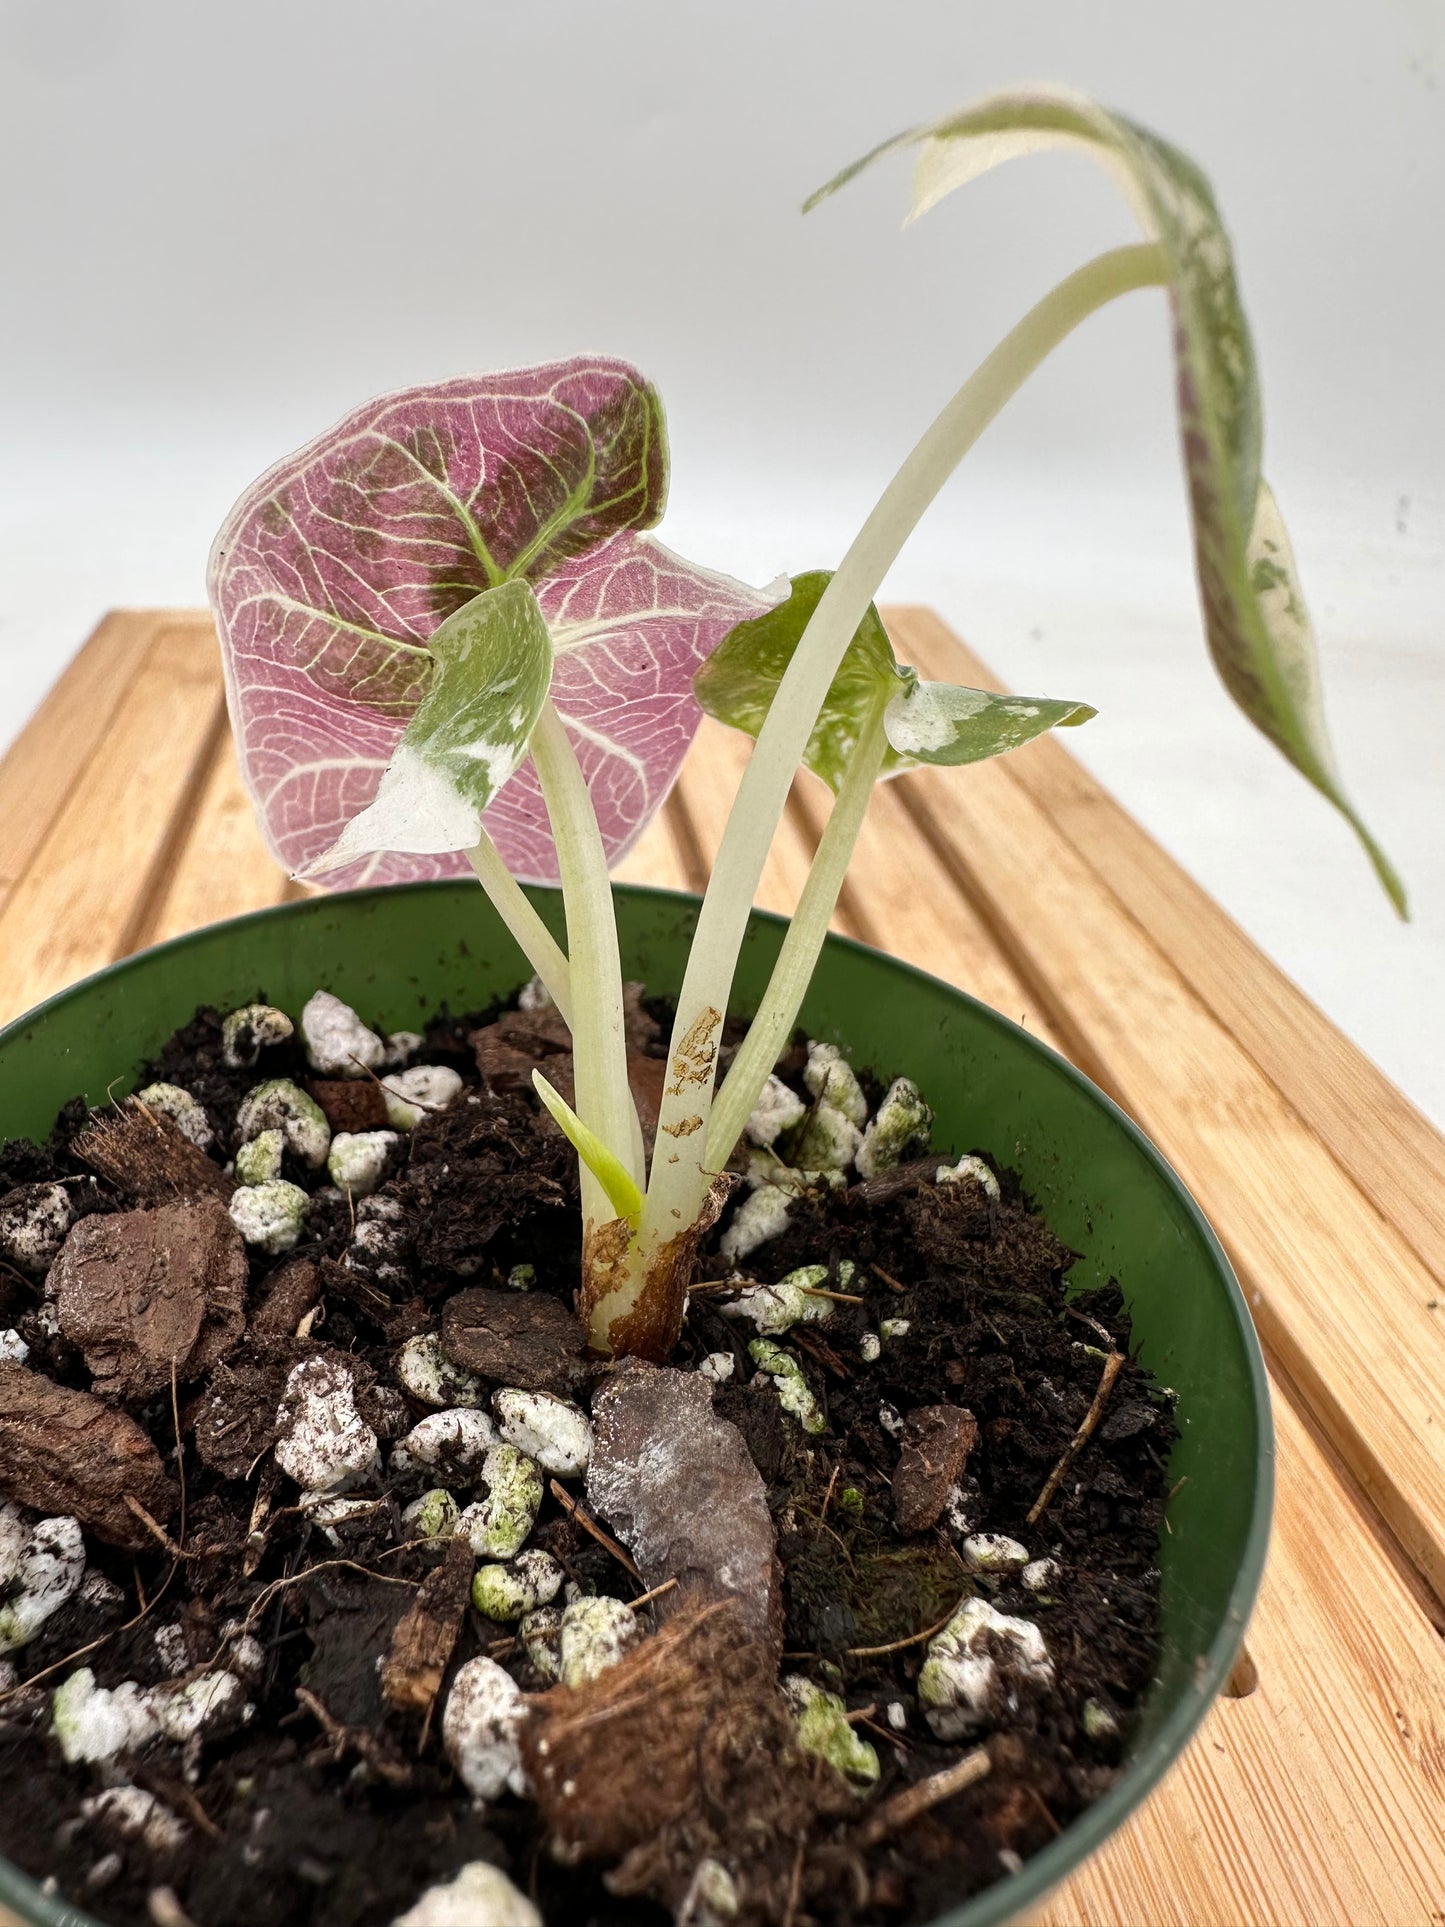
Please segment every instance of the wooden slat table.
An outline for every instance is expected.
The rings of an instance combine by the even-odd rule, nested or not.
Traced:
[[[966,773],[920,772],[878,791],[835,923],[979,995],[1069,1056],[1141,1122],[1199,1197],[1231,1255],[1253,1306],[1273,1374],[1279,1453],[1275,1538],[1249,1642],[1258,1687],[1218,1705],[1181,1764],[1143,1811],[1042,1912],[1044,1927],[1441,1927],[1445,1912],[1445,1141],[1052,738]],[[234,766],[212,626],[201,613],[147,611],[107,616],[0,766],[0,1022],[90,970],[168,935],[296,894],[263,848]],[[671,800],[619,873],[627,880],[700,888],[748,746],[708,724]],[[887,619],[900,655],[929,675],[999,686],[929,611],[897,609]],[[820,793],[799,784],[762,884],[761,903],[790,910],[821,825]]]

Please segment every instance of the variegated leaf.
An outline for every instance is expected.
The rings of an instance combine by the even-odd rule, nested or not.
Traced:
[[[1120,185],[1145,234],[1164,254],[1174,315],[1180,428],[1192,511],[1197,572],[1210,653],[1226,687],[1242,711],[1343,814],[1356,831],[1393,903],[1404,914],[1401,882],[1343,791],[1326,732],[1315,643],[1274,499],[1260,474],[1261,418],[1256,361],[1236,282],[1232,250],[1208,181],[1188,156],[1142,127],[1071,90],[1037,88],[1002,93],[887,143],[836,177],[809,205],[844,183],[880,154],[918,144],[912,216],[926,212],[949,192],[1011,158],[1057,147],[1073,147],[1100,161]]]
[[[887,778],[924,764],[962,764],[1005,753],[1051,728],[1081,723],[1096,713],[1086,705],[1045,699],[1007,697],[944,683],[921,682],[913,669],[898,664],[877,610],[870,605],[835,676],[804,756],[805,765],[837,792],[867,721],[883,706],[887,748],[879,776]],[[714,717],[756,738],[804,631],[828,583],[830,571],[811,571],[793,578],[789,599],[768,613],[740,624],[701,666],[694,685],[703,708]]]
[[[307,872],[311,879],[379,851],[435,856],[472,849],[480,838],[482,813],[520,765],[551,685],[553,655],[550,634],[529,583],[517,579],[483,592],[440,625],[427,644],[435,665],[432,684],[410,719],[385,768],[374,800],[347,824],[338,840]]]

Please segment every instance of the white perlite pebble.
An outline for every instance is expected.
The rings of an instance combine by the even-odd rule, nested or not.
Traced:
[[[308,1000],[300,1019],[308,1063],[322,1077],[357,1078],[382,1068],[387,1055],[384,1040],[363,1023],[355,1011],[329,991],[319,990]]]
[[[256,1086],[245,1096],[237,1110],[236,1127],[241,1141],[249,1141],[265,1130],[280,1129],[288,1148],[310,1169],[319,1170],[325,1162],[331,1139],[330,1124],[317,1102],[293,1082],[286,1079],[271,1079]]]
[[[523,1616],[517,1628],[532,1664],[545,1679],[552,1683],[559,1680],[561,1672],[561,1652],[560,1637],[563,1609],[547,1605]]]
[[[867,1117],[867,1104],[857,1077],[836,1045],[809,1041],[807,1063],[803,1074],[805,1083],[814,1096],[841,1113],[853,1125],[861,1128]]]
[[[149,1085],[136,1093],[136,1102],[153,1112],[166,1117],[187,1139],[202,1149],[209,1148],[214,1142],[214,1135],[203,1106],[188,1090],[170,1083],[158,1082]]]
[[[460,1510],[453,1495],[443,1488],[433,1488],[405,1507],[402,1513],[402,1522],[408,1538],[430,1540],[449,1540],[456,1535],[460,1517]]]
[[[373,1130],[359,1133],[337,1133],[332,1139],[327,1161],[328,1174],[339,1189],[359,1198],[370,1195],[382,1181],[389,1156],[400,1141],[398,1133],[390,1130]]]
[[[99,1762],[136,1750],[157,1735],[159,1729],[147,1694],[134,1682],[128,1680],[113,1690],[96,1687],[94,1672],[88,1667],[78,1669],[56,1690],[52,1698],[52,1715],[54,1734],[68,1763]]]
[[[452,1881],[429,1888],[410,1910],[393,1921],[393,1927],[543,1927],[542,1915],[500,1870],[484,1861],[465,1864]]]
[[[445,1750],[462,1782],[478,1801],[493,1800],[508,1789],[521,1798],[530,1791],[517,1743],[518,1728],[527,1715],[521,1691],[509,1674],[491,1658],[479,1657],[466,1662],[457,1672],[443,1713],[442,1734]]]
[[[860,1177],[871,1178],[897,1167],[910,1152],[926,1147],[934,1115],[913,1081],[900,1077],[894,1081],[865,1130],[855,1161]]]
[[[725,1262],[732,1266],[771,1239],[781,1234],[789,1222],[790,1206],[787,1194],[770,1184],[761,1186],[739,1204],[719,1242],[719,1252]]]
[[[76,1216],[66,1187],[55,1183],[35,1183],[20,1187],[0,1210],[0,1257],[21,1271],[36,1277],[46,1273],[57,1255]]]
[[[292,1368],[277,1416],[278,1438],[274,1449],[277,1464],[307,1492],[331,1495],[343,1493],[376,1474],[381,1466],[377,1438],[356,1409],[353,1379],[341,1363],[325,1358],[304,1359]]]
[[[1025,1565],[1020,1575],[1021,1584],[1030,1591],[1043,1592],[1058,1579],[1060,1572],[1058,1560],[1046,1557],[1034,1560]]]
[[[232,1196],[228,1208],[231,1219],[247,1244],[274,1255],[290,1250],[299,1242],[309,1210],[309,1198],[301,1188],[286,1180],[277,1178],[260,1184],[241,1186]]]
[[[744,1319],[753,1323],[761,1335],[777,1335],[800,1323],[821,1322],[832,1316],[835,1306],[830,1296],[819,1295],[816,1288],[826,1286],[830,1269],[825,1263],[797,1268],[775,1284],[752,1287],[741,1292],[736,1300],[720,1307],[722,1314],[731,1319]],[[839,1289],[846,1290],[854,1268],[846,1262],[840,1268]]]
[[[966,1538],[962,1548],[964,1556],[971,1568],[977,1571],[995,1573],[1020,1572],[1028,1566],[1030,1557],[1026,1548],[1017,1540],[1002,1534],[980,1533]]]
[[[907,1708],[902,1701],[895,1700],[888,1703],[885,1714],[889,1727],[895,1732],[901,1733],[907,1730],[908,1721]]]
[[[169,1624],[157,1628],[154,1635],[154,1643],[160,1660],[167,1673],[173,1677],[180,1676],[189,1670],[190,1658],[184,1631],[179,1624]]]
[[[944,1184],[972,1181],[979,1183],[990,1197],[996,1200],[1000,1198],[1001,1191],[998,1179],[984,1160],[978,1156],[964,1155],[954,1166],[940,1165],[935,1173],[935,1183]]]
[[[23,1364],[29,1356],[30,1348],[15,1328],[0,1330],[0,1363],[10,1363]]]
[[[807,1114],[807,1105],[777,1074],[770,1074],[745,1128],[747,1137],[754,1145],[771,1147],[780,1135],[798,1125]]]
[[[858,1347],[861,1360],[869,1364],[876,1362],[880,1358],[882,1349],[880,1334],[866,1330],[860,1337]]]
[[[625,1603],[605,1595],[577,1600],[567,1606],[562,1616],[560,1630],[560,1679],[565,1686],[576,1687],[587,1684],[621,1661],[644,1635],[637,1617]]]
[[[488,1450],[481,1474],[488,1490],[485,1498],[467,1507],[460,1515],[457,1532],[467,1537],[475,1555],[481,1559],[504,1562],[514,1558],[530,1535],[545,1492],[542,1474],[536,1462],[512,1444],[501,1443]]]
[[[726,1927],[737,1918],[741,1903],[736,1883],[728,1869],[720,1861],[706,1856],[698,1864],[676,1916],[676,1927]]]
[[[749,1343],[749,1352],[760,1373],[773,1379],[783,1410],[796,1417],[806,1433],[816,1435],[827,1431],[827,1423],[808,1384],[799,1361],[768,1339],[760,1338]]]
[[[518,1006],[522,1011],[530,1013],[549,1009],[554,1006],[554,1000],[539,975],[534,975],[518,994]]]
[[[904,1318],[893,1318],[880,1321],[879,1332],[882,1341],[893,1341],[907,1335],[911,1327],[911,1320]]]
[[[828,1101],[820,1101],[815,1107],[795,1148],[796,1163],[806,1172],[826,1176],[833,1173],[843,1173],[854,1163],[862,1141],[862,1132],[842,1111]]]
[[[450,1486],[471,1486],[483,1473],[486,1455],[498,1442],[498,1432],[489,1415],[466,1406],[428,1414],[394,1447],[389,1467],[393,1478],[404,1479],[436,1473],[445,1476]]]
[[[528,1454],[546,1471],[559,1478],[580,1478],[586,1471],[590,1460],[593,1436],[591,1423],[586,1414],[576,1405],[548,1393],[509,1388],[497,1391],[492,1401],[501,1438]]]
[[[188,1830],[182,1821],[152,1794],[134,1786],[116,1786],[81,1800],[80,1813],[86,1822],[112,1838],[141,1844],[148,1852],[162,1855],[176,1851],[188,1837]]]
[[[381,1085],[389,1124],[393,1130],[409,1134],[424,1116],[445,1109],[463,1088],[463,1080],[455,1070],[446,1066],[422,1065],[383,1078]]]
[[[339,1548],[342,1542],[339,1528],[354,1522],[373,1517],[379,1508],[379,1500],[363,1497],[337,1497],[312,1491],[302,1493],[299,1503],[300,1507],[331,1545]]]
[[[291,1018],[277,1007],[256,1003],[244,1006],[230,1013],[222,1022],[222,1052],[225,1063],[232,1068],[249,1068],[257,1062],[261,1049],[286,1041],[295,1033]]]
[[[705,1357],[697,1368],[698,1374],[717,1384],[725,1383],[733,1377],[736,1367],[736,1360],[734,1354],[727,1352],[716,1352]]]
[[[67,1516],[43,1519],[29,1529],[15,1505],[7,1504],[0,1508],[0,1598],[0,1654],[16,1651],[29,1642],[51,1616],[79,1591],[84,1575],[86,1554],[79,1521]]]
[[[285,1145],[284,1133],[279,1129],[273,1128],[263,1131],[239,1147],[234,1160],[234,1173],[241,1186],[256,1187],[278,1179],[281,1174]]]
[[[184,1743],[198,1737],[215,1737],[244,1725],[253,1713],[240,1680],[228,1671],[212,1671],[185,1682],[151,1688],[146,1697],[161,1733],[173,1742]]]
[[[1053,1678],[1053,1666],[1039,1628],[1031,1622],[1004,1614],[978,1597],[968,1599],[941,1633],[932,1640],[918,1682],[918,1700],[936,1737],[943,1740],[967,1739],[988,1723],[991,1697],[999,1683],[1006,1689],[1010,1677],[1046,1685]]]
[[[386,1051],[385,1062],[388,1070],[400,1070],[425,1047],[426,1039],[421,1033],[405,1030],[386,1034]]]
[[[512,1565],[492,1564],[479,1568],[473,1579],[472,1602],[484,1616],[502,1623],[512,1622],[552,1602],[561,1589],[564,1577],[563,1569],[551,1555],[537,1548],[521,1554]]]
[[[437,1334],[425,1334],[405,1341],[397,1361],[397,1375],[409,1394],[434,1408],[481,1407],[486,1397],[484,1381],[447,1359]]]

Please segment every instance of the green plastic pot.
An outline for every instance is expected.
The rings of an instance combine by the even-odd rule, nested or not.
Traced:
[[[986,1151],[1017,1171],[1056,1232],[1083,1256],[1070,1275],[1080,1289],[1118,1277],[1134,1317],[1134,1337],[1151,1369],[1178,1392],[1181,1433],[1169,1469],[1177,1488],[1159,1558],[1163,1573],[1163,1656],[1121,1775],[1109,1792],[1018,1872],[944,1915],[936,1927],[997,1927],[1031,1908],[1136,1809],[1178,1756],[1228,1675],[1264,1566],[1272,1493],[1273,1441],[1265,1373],[1249,1314],[1228,1262],[1200,1211],[1158,1152],[1108,1098],[1049,1048],[975,1000],[882,954],[843,940],[829,939],[801,1016],[809,1033],[845,1044],[857,1065],[916,1079],[937,1111],[936,1143]],[[524,982],[530,969],[473,882],[422,885],[310,899],[207,928],[126,960],[69,989],[0,1032],[0,1138],[45,1136],[61,1103],[79,1093],[94,1105],[120,1089],[199,1004],[232,1008],[261,995],[293,1011],[324,985],[388,1029],[415,1028],[441,1004],[474,1009]],[[696,913],[696,899],[635,887],[616,891],[625,972],[663,993],[679,986]],[[0,1901],[37,1927],[87,1927],[85,1918],[0,1861]],[[740,962],[734,1008],[751,1010],[765,985],[784,925],[757,914]],[[560,936],[564,924],[557,894],[538,890],[533,900]]]

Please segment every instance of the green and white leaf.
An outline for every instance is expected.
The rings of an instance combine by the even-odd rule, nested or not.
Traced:
[[[1007,753],[1053,728],[1079,726],[1098,713],[1089,705],[1075,702],[1007,696],[960,686],[914,679],[909,688],[892,698],[885,712],[884,726],[890,747],[881,773],[887,777],[921,765],[963,765]]]
[[[865,726],[882,705],[888,746],[879,774],[882,779],[925,764],[962,764],[1004,753],[1053,727],[1081,723],[1096,713],[1086,705],[1038,698],[1015,698],[943,683],[921,682],[914,670],[898,664],[877,610],[871,604],[831,685],[804,756],[804,764],[837,793]],[[793,578],[790,598],[768,613],[737,625],[697,673],[693,686],[703,709],[716,718],[756,738],[791,659],[831,577],[828,571],[811,571]]]
[[[474,848],[480,840],[482,812],[522,762],[551,684],[553,653],[548,627],[529,584],[515,579],[481,593],[458,610],[431,635],[427,646],[436,664],[433,678],[385,769],[374,801],[347,824],[340,837],[305,873],[314,876],[376,851],[437,854]]]
[[[1262,425],[1256,360],[1236,281],[1232,249],[1207,179],[1186,155],[1146,129],[1069,89],[1035,88],[1001,93],[883,145],[833,179],[808,205],[837,189],[883,152],[918,145],[911,218],[917,218],[954,189],[1018,156],[1060,148],[1079,150],[1103,164],[1119,185],[1147,237],[1163,252],[1174,315],[1181,439],[1192,510],[1197,571],[1210,653],[1227,689],[1243,712],[1340,811],[1354,828],[1392,901],[1403,915],[1406,900],[1399,879],[1343,792],[1326,731],[1315,643],[1277,506],[1260,472]]]

